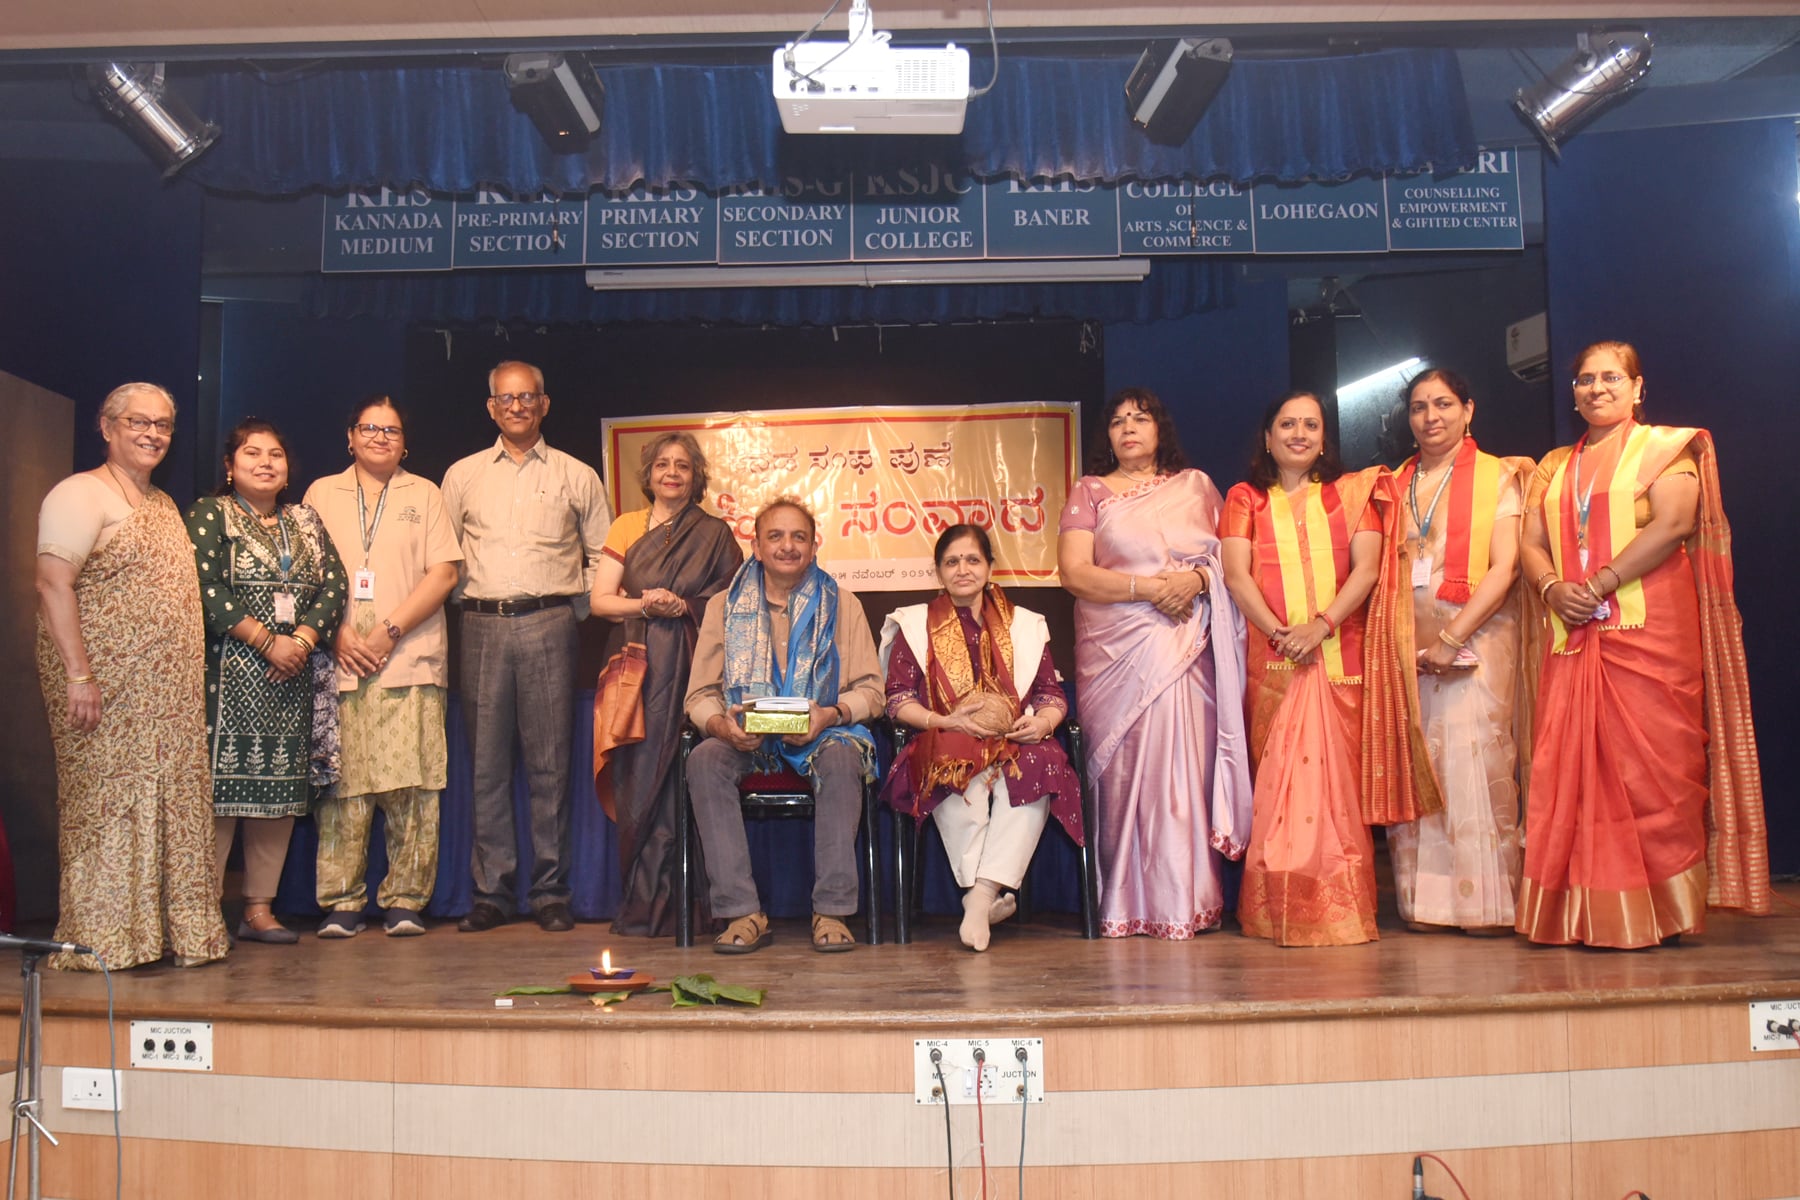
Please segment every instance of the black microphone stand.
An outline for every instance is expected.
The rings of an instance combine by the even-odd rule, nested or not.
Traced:
[[[12,1105],[13,1119],[7,1197],[15,1196],[20,1140],[28,1125],[28,1195],[31,1200],[41,1200],[40,1164],[40,1135],[55,1145],[60,1145],[54,1135],[40,1122],[42,1073],[41,978],[39,968],[43,950],[23,949],[21,955],[21,970],[23,981],[14,1095]]]

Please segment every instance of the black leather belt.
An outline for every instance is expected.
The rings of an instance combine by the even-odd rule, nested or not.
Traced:
[[[465,598],[460,602],[463,610],[485,614],[512,617],[549,608],[571,605],[572,597],[557,595],[552,596],[527,597],[514,599],[488,600]]]

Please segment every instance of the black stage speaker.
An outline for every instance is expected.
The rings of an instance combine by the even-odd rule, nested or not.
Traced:
[[[582,149],[601,128],[605,104],[605,88],[583,56],[546,52],[509,54],[503,65],[512,105],[529,117],[554,151],[565,152]]]
[[[1229,73],[1233,55],[1232,43],[1226,39],[1183,38],[1150,43],[1139,58],[1124,87],[1132,122],[1145,130],[1151,141],[1167,145],[1184,143]]]

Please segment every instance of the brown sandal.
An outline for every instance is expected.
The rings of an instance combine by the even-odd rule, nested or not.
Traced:
[[[839,917],[815,912],[812,917],[811,936],[812,949],[824,953],[843,952],[853,950],[856,944],[854,936]]]
[[[766,914],[760,911],[733,920],[713,940],[714,953],[738,955],[752,953],[771,942],[772,934]]]

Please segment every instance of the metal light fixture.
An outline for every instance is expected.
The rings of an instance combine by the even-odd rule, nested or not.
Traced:
[[[1514,107],[1539,136],[1554,158],[1560,155],[1559,142],[1571,135],[1575,128],[1639,83],[1650,69],[1653,42],[1647,31],[1608,31],[1578,33],[1576,53],[1544,76],[1543,80],[1515,92]]]
[[[89,83],[103,108],[123,125],[164,168],[164,179],[171,177],[211,146],[220,134],[219,126],[199,118],[181,97],[166,88],[163,63],[137,64],[106,62],[88,66]]]

